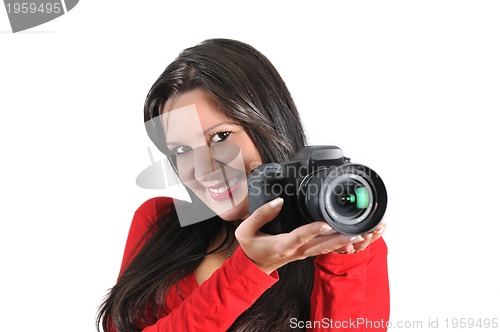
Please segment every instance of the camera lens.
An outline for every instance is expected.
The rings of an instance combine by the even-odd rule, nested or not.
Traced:
[[[357,181],[348,180],[338,184],[334,187],[331,199],[331,203],[333,207],[338,213],[344,217],[351,218],[361,215],[369,206],[370,200],[369,189],[367,188],[361,183]]]
[[[369,213],[373,205],[373,193],[367,180],[358,174],[349,174],[330,174],[325,180],[324,191],[324,210],[329,217],[339,223],[347,225],[352,225],[357,224],[363,221]]]
[[[368,167],[356,164],[342,164],[344,165],[320,169],[308,175],[300,185],[298,203],[301,213],[310,221],[324,220],[339,232],[347,234],[362,234],[370,231],[375,228],[384,215],[387,203],[387,195],[385,187],[379,176]]]

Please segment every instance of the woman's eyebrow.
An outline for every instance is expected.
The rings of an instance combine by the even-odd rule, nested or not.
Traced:
[[[216,128],[223,125],[235,125],[234,123],[226,121],[227,122],[222,122],[214,125],[210,127],[205,130],[204,131],[204,135],[206,135],[210,132],[214,130]]]
[[[221,122],[214,125],[208,128],[203,132],[204,136],[205,136],[216,128],[220,126],[227,125],[236,125],[232,122],[226,121],[225,122]],[[171,140],[166,139],[167,146],[175,146],[181,144],[177,141]]]

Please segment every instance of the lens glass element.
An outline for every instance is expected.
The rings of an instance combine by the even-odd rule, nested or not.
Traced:
[[[333,221],[345,225],[353,225],[361,223],[369,215],[374,203],[374,198],[372,190],[366,179],[356,174],[348,173],[340,175],[330,173],[331,177],[326,179],[327,186],[324,189],[324,210]]]
[[[369,193],[366,187],[358,187],[354,189],[356,190],[355,191],[356,207],[359,209],[364,209],[368,208],[369,204]]]
[[[331,197],[331,202],[333,207],[340,216],[351,218],[355,217],[363,213],[368,206],[370,201],[368,191],[364,185],[357,181],[349,179],[338,183],[333,189]]]

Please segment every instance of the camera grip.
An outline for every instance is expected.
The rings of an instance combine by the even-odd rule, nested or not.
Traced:
[[[283,178],[282,165],[275,163],[271,163],[262,165],[253,170],[248,177],[248,191],[249,213],[251,214],[260,207],[276,198],[280,197],[279,193],[275,193],[269,188],[273,188],[273,184],[279,183]],[[282,224],[280,221],[282,213],[281,211],[276,218],[269,222],[261,228],[262,232],[275,235],[276,234],[282,233]]]

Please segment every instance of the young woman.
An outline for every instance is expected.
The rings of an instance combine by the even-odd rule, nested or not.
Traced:
[[[275,235],[264,234],[258,230],[278,214],[283,205],[282,198],[275,199],[249,215],[246,177],[252,169],[263,163],[289,161],[306,143],[306,138],[294,103],[282,79],[267,58],[249,45],[234,40],[212,39],[185,50],[166,69],[151,88],[145,103],[145,121],[149,136],[160,150],[168,155],[191,196],[216,212],[182,228],[179,219],[183,217],[170,198],[160,197],[148,200],[136,211],[131,225],[119,278],[102,305],[98,317],[98,323],[104,331],[250,331],[329,330],[335,329],[363,331],[380,330],[389,315],[389,293],[386,258],[387,249],[381,236],[385,227],[383,222],[371,233],[360,236],[350,236],[330,232],[331,228],[327,223],[320,221],[307,224],[287,233]]]

